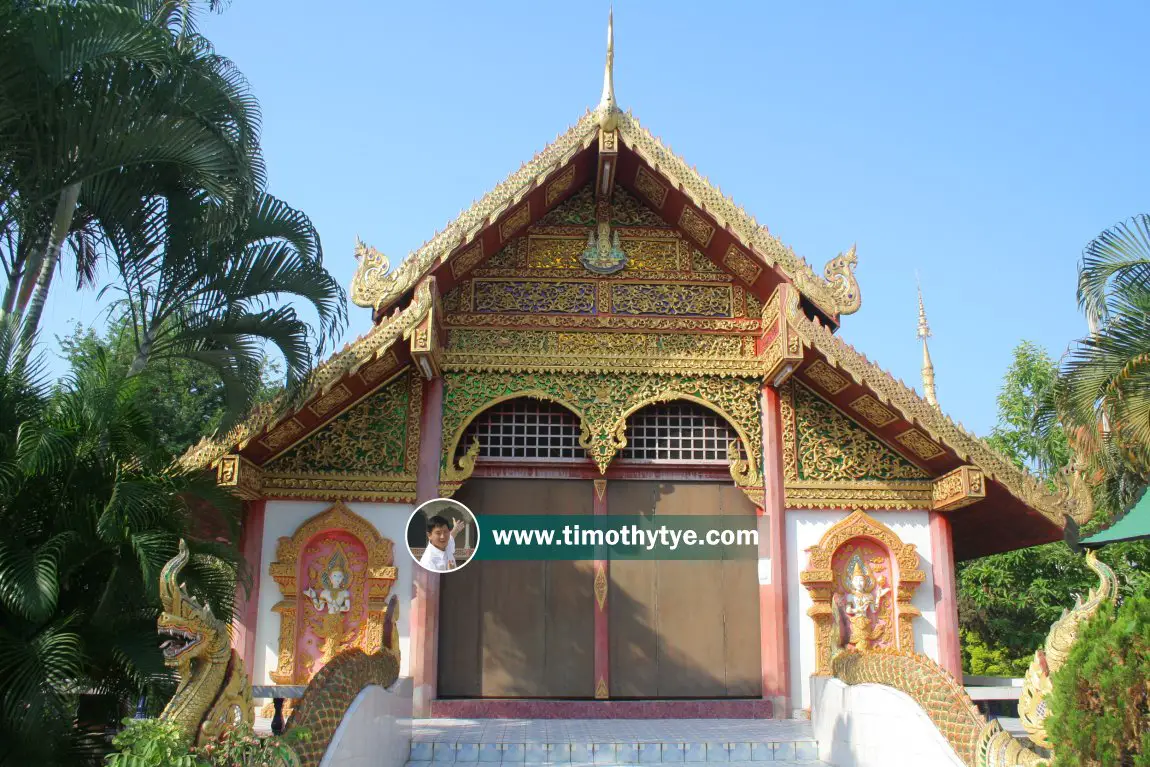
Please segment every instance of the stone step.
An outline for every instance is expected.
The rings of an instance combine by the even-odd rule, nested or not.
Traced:
[[[690,764],[711,763],[776,762],[786,760],[817,760],[817,746],[813,739],[763,742],[637,742],[584,744],[544,742],[526,743],[412,742],[409,759],[411,763],[428,767],[449,763],[487,764],[494,763],[596,765],[664,763]]]
[[[413,722],[410,764],[420,767],[438,767],[456,763],[481,767],[485,764],[559,764],[580,767],[650,764],[752,763],[797,761],[817,764],[817,749],[809,721],[761,719],[566,720],[536,719],[420,719]]]
[[[776,759],[771,761],[730,761],[723,763],[731,767],[764,767],[769,764],[775,767],[827,767],[827,763],[815,760]],[[571,762],[555,763],[543,763],[544,764],[557,764],[570,765],[570,767],[635,767],[636,763],[620,763],[608,764]],[[408,761],[405,767],[434,767],[435,762],[421,761]]]

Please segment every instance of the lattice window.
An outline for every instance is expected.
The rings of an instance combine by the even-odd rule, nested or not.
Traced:
[[[741,444],[736,432],[720,415],[696,403],[679,401],[644,407],[629,417],[626,432],[628,443],[620,455],[622,460],[652,462],[698,462],[727,464],[727,445],[732,441]]]
[[[583,461],[588,458],[585,451],[579,444],[580,422],[575,415],[561,406],[553,403],[525,398],[518,398],[497,405],[485,411],[468,426],[459,444],[459,455],[478,438],[480,445],[479,457],[500,460],[528,459],[533,460]]]

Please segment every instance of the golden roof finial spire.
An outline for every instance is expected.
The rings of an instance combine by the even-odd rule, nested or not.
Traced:
[[[923,353],[922,378],[923,382],[925,399],[931,405],[938,408],[935,384],[935,372],[929,352],[927,339],[932,336],[927,320],[921,288],[916,275],[916,281],[918,292],[918,318],[917,337],[922,340]]]
[[[614,130],[618,108],[616,104],[613,83],[613,62],[614,58],[613,37],[613,6],[609,11],[609,17],[607,35],[607,47],[603,86],[601,100],[598,106],[600,125],[603,130]]]

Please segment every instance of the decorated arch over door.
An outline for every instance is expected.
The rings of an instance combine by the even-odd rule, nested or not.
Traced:
[[[925,578],[914,544],[903,543],[895,532],[859,509],[829,528],[818,544],[808,549],[808,567],[799,574],[814,603],[808,611],[816,626],[816,674],[829,674],[832,652],[841,648],[862,652],[912,651],[914,647],[913,619],[921,614],[911,603],[914,593]]]
[[[478,444],[467,445],[462,457],[456,460],[459,443],[468,425],[481,413],[496,404],[517,397],[528,397],[556,402],[578,416],[581,426],[580,443],[602,473],[626,443],[627,416],[647,405],[681,399],[697,403],[720,414],[735,429],[746,457],[735,475],[740,484],[757,484],[762,458],[761,411],[760,407],[761,385],[756,379],[718,376],[697,376],[674,374],[637,374],[475,372],[471,373],[449,373],[444,376],[444,412],[441,492],[451,494],[471,475],[478,452]]]
[[[385,646],[384,628],[388,597],[399,572],[394,565],[393,541],[381,536],[371,523],[357,515],[340,501],[302,523],[292,536],[279,538],[275,561],[270,564],[269,571],[281,590],[282,600],[273,608],[281,617],[277,670],[269,674],[276,684],[304,684],[338,653],[355,647],[371,655]]]

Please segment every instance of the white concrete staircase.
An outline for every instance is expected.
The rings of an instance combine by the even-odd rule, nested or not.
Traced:
[[[817,760],[817,749],[809,721],[761,719],[673,719],[651,720],[624,719],[596,720],[552,719],[415,719],[408,767],[457,767],[507,765],[564,765],[568,767],[606,767],[612,765],[723,763],[731,767],[772,764],[782,766],[824,764]]]

